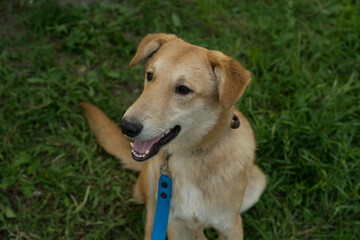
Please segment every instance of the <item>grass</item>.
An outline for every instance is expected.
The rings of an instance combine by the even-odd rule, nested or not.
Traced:
[[[257,161],[268,177],[269,185],[258,204],[243,215],[245,239],[360,239],[360,184],[359,180],[360,160],[359,122],[360,116],[360,2],[347,0],[291,1],[207,1],[203,0],[178,2],[162,1],[84,1],[92,4],[59,5],[55,2],[38,0],[0,1],[0,152],[0,239],[139,239],[143,238],[144,207],[135,205],[129,201],[136,175],[121,168],[119,161],[107,154],[97,145],[77,103],[84,100],[94,103],[117,121],[141,92],[144,71],[141,66],[130,70],[127,66],[135,52],[138,43],[147,33],[160,32],[174,33],[191,43],[218,50],[237,59],[253,73],[253,81],[238,105],[251,122],[256,134],[258,148]],[[216,239],[216,231],[206,230],[210,239]]]

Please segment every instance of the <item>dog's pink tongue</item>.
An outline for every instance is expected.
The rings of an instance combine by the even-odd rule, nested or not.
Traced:
[[[145,141],[136,141],[133,143],[133,147],[136,152],[143,154],[148,150],[150,150],[153,145],[162,138],[160,136],[151,140]]]

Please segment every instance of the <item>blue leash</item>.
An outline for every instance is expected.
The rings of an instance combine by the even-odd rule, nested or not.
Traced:
[[[166,236],[168,222],[170,209],[170,202],[172,190],[172,181],[169,175],[169,170],[167,164],[169,159],[168,155],[165,160],[164,164],[161,168],[161,174],[159,179],[158,188],[158,193],[156,210],[154,223],[152,235],[151,240],[165,240]]]

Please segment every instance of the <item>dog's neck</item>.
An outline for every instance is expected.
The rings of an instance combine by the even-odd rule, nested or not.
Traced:
[[[179,177],[184,177],[190,181],[197,182],[201,181],[202,176],[196,173],[200,169],[205,169],[210,175],[214,174],[218,174],[217,171],[223,171],[230,166],[235,169],[225,171],[231,172],[227,178],[234,177],[239,172],[243,165],[239,164],[235,166],[230,164],[233,158],[229,157],[237,151],[237,146],[231,143],[236,140],[235,136],[237,131],[230,127],[235,109],[231,108],[228,110],[222,110],[218,116],[217,121],[201,139],[197,144],[190,147],[178,149],[172,155],[173,158],[169,161],[169,168],[173,175]],[[224,167],[219,168],[220,165]]]
[[[219,116],[217,123],[213,126],[209,132],[204,136],[200,142],[190,149],[193,154],[200,154],[204,153],[207,149],[211,149],[215,145],[224,140],[221,140],[228,135],[232,130],[230,126],[232,119],[234,111],[234,107],[233,107],[229,109],[223,109]]]

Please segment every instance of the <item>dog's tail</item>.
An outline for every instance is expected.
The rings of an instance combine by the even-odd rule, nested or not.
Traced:
[[[130,142],[121,132],[117,125],[112,121],[99,109],[90,103],[84,102],[79,103],[85,111],[85,115],[93,130],[97,140],[102,147],[109,153],[114,156],[120,159],[124,165],[124,167],[135,171],[140,171],[142,167],[142,164],[132,159],[131,154],[131,149]]]

